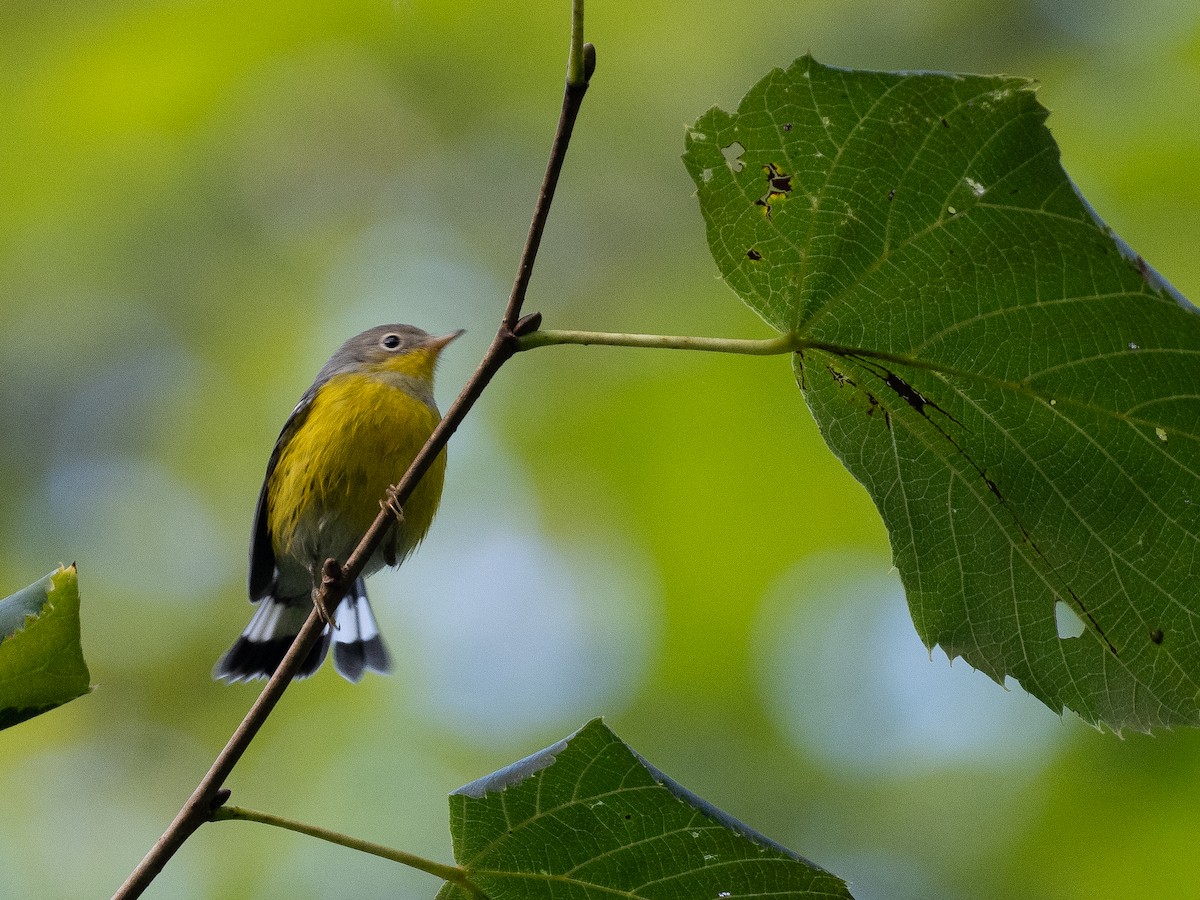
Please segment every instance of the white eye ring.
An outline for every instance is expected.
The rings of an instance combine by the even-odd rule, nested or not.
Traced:
[[[386,349],[393,350],[397,349],[401,344],[401,340],[400,336],[394,333],[390,333],[381,338],[380,345]]]

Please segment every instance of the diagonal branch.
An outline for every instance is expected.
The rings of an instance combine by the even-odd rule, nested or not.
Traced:
[[[514,285],[498,332],[476,370],[392,492],[397,506],[401,506],[502,365],[516,352],[518,336],[536,330],[541,315],[520,316],[540,242],[574,126],[595,65],[595,48],[582,42],[583,0],[575,0],[573,7],[571,60],[559,121]],[[237,729],[166,831],[116,892],[114,900],[139,897],[184,842],[223,804],[228,795],[221,787],[283,694],[300,663],[319,639],[323,625],[316,605],[282,661]],[[339,567],[336,561],[327,561],[318,601],[333,610],[395,521],[395,514],[385,505],[351,556]]]
[[[515,281],[504,316],[500,332],[516,330],[549,210],[576,119],[595,67],[595,50],[592,44],[582,44],[582,80],[574,80],[569,73],[564,93],[563,103],[549,161],[539,193],[534,215],[522,254]],[[579,27],[573,31],[573,39],[582,36],[582,3],[577,1],[579,12]],[[571,70],[577,68],[573,50]]]

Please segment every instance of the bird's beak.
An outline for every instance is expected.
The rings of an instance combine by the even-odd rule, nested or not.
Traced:
[[[456,339],[466,332],[464,329],[459,329],[446,335],[430,337],[425,343],[425,347],[439,352]]]

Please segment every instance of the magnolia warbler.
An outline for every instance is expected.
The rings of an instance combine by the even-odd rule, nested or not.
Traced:
[[[410,325],[378,325],[346,341],[322,368],[285,423],[269,459],[256,510],[250,549],[249,598],[259,605],[247,628],[214,667],[213,677],[231,682],[271,677],[311,611],[326,559],[345,561],[374,520],[388,488],[400,479],[441,419],[433,398],[433,375],[440,351],[463,332],[434,336]],[[368,602],[363,576],[359,577],[343,598],[317,644],[303,661],[295,677],[311,676],[320,666],[333,642],[335,669],[350,682],[358,682],[366,670],[388,673],[392,665]],[[393,526],[362,572],[364,577],[385,566],[398,566],[426,535],[442,493],[446,456],[442,450],[404,504],[402,520]]]

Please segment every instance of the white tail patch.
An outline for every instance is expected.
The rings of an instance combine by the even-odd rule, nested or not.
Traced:
[[[367,597],[363,595],[345,597],[339,605],[335,617],[336,627],[333,636],[334,643],[351,644],[370,641],[379,635],[379,630]]]
[[[260,601],[259,605],[242,635],[247,640],[253,643],[264,643],[277,639],[294,637],[302,627],[309,611],[302,606],[285,604],[273,597],[267,597]]]

